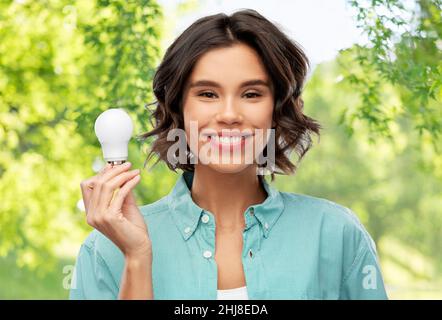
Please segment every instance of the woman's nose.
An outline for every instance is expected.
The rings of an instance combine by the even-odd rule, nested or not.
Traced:
[[[233,99],[227,99],[226,101],[222,102],[222,105],[215,117],[216,122],[222,122],[228,124],[239,123],[243,121],[243,117],[240,109]]]

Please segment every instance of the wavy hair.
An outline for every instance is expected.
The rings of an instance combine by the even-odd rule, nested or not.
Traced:
[[[261,58],[274,87],[274,106],[273,113],[275,141],[275,171],[270,173],[272,182],[275,174],[293,174],[296,170],[299,162],[312,145],[312,133],[317,134],[318,138],[321,127],[319,123],[303,113],[304,102],[301,97],[301,93],[310,63],[305,53],[297,43],[289,38],[274,24],[254,10],[246,9],[235,12],[229,16],[223,13],[202,17],[189,26],[170,46],[167,50],[162,61],[156,71],[153,81],[153,91],[157,100],[146,106],[155,105],[155,109],[151,110],[151,116],[150,121],[153,129],[140,135],[138,139],[154,138],[144,166],[154,154],[159,157],[154,166],[161,160],[172,170],[194,171],[194,164],[190,163],[191,152],[187,145],[187,163],[171,164],[167,158],[167,150],[176,142],[167,140],[167,135],[170,130],[176,128],[184,129],[183,102],[183,94],[186,82],[191,74],[193,68],[200,56],[212,49],[232,46],[238,43],[246,44],[255,50]],[[290,162],[290,155],[294,150],[299,158],[296,164]],[[262,155],[267,151],[265,146]]]

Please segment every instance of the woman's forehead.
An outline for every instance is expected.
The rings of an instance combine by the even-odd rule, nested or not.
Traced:
[[[213,49],[207,52],[200,57],[194,66],[191,78],[192,82],[199,79],[210,79],[219,82],[227,77],[234,78],[248,79],[263,78],[265,81],[267,77],[266,71],[259,55],[251,48],[245,45],[237,45],[230,47]]]

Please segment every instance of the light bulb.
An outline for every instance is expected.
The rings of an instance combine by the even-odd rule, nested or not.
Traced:
[[[129,115],[123,110],[119,108],[112,108],[105,111],[98,116],[95,122],[95,127],[94,127],[96,135],[102,147],[103,157],[107,162],[112,164],[112,165],[124,163],[128,157],[128,144],[133,132],[133,124]]]

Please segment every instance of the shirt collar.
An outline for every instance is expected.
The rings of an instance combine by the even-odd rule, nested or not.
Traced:
[[[173,219],[184,239],[187,240],[192,236],[197,227],[201,217],[205,210],[198,206],[193,200],[191,196],[191,190],[194,174],[193,172],[185,171],[180,176],[172,190],[168,196],[168,203],[171,210]],[[285,208],[281,193],[262,178],[264,188],[267,193],[267,197],[262,203],[249,206],[246,211],[246,213],[252,212],[262,227],[264,237],[267,238],[270,231]]]

